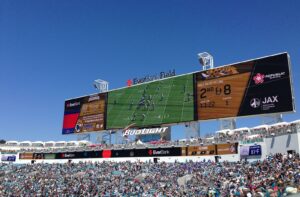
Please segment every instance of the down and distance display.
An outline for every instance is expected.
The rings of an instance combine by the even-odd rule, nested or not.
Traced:
[[[277,55],[249,61],[196,73],[197,105],[197,120],[204,120],[242,116],[294,111],[291,87],[289,68],[289,60],[288,56],[286,53]]]

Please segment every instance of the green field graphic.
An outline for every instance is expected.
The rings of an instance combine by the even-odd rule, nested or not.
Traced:
[[[134,127],[146,127],[164,124],[193,121],[194,119],[194,110],[193,75],[189,73],[189,75],[180,76],[135,86],[112,91],[108,93],[107,118],[107,129],[112,129],[123,128],[134,123]]]

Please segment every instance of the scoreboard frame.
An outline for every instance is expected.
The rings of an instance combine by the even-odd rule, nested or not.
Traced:
[[[189,75],[193,75],[192,79],[193,87],[193,94],[192,98],[194,103],[194,109],[193,114],[194,120],[188,121],[172,122],[168,123],[148,125],[144,127],[132,126],[132,128],[149,128],[155,126],[169,126],[187,123],[197,121],[199,122],[211,120],[218,120],[234,118],[259,116],[281,114],[288,114],[296,111],[292,72],[290,55],[286,52],[271,55],[229,64],[202,71],[198,71],[157,80],[143,83],[144,84],[136,84],[129,87],[124,87],[111,90],[100,94],[106,94],[105,97],[104,128],[100,130],[76,133],[76,132],[69,134],[78,134],[103,131],[107,130],[122,129],[120,128],[107,128],[108,107],[108,99],[110,92],[141,86],[152,83],[156,83],[160,81],[171,80],[175,78]],[[239,79],[244,79],[244,83],[239,89],[243,88],[243,92],[239,94],[242,97],[240,101],[236,101],[238,108],[235,113],[231,113],[231,115],[208,118],[201,118],[201,112],[199,109],[199,104],[203,104],[200,97],[201,93],[197,87],[199,81],[203,82],[211,80],[221,80],[225,78],[234,76],[238,77],[243,74],[245,75]],[[255,107],[251,107],[249,100],[254,99],[260,100],[260,105],[262,105],[263,101],[269,102],[275,105],[265,105],[263,109],[275,108],[275,110],[260,110]],[[222,76],[214,76],[208,79],[203,79],[199,80],[199,75],[203,74],[212,73],[217,70],[222,74],[225,74]],[[281,96],[285,94],[290,98],[281,103],[287,104],[288,108],[281,107],[277,109],[277,104],[280,105]],[[93,94],[65,100],[65,107],[67,102],[93,96],[95,93]],[[231,91],[232,86],[225,83],[223,85],[226,90]],[[239,84],[234,78],[230,81]],[[204,104],[209,106],[205,108],[210,108],[209,103],[204,102]],[[279,70],[283,68],[286,69],[283,73]],[[279,80],[284,80],[284,84],[282,85]],[[284,90],[278,90],[281,85]],[[264,61],[266,61],[267,66],[264,67]],[[275,91],[265,92],[268,91],[273,88]],[[256,92],[262,88],[263,92]],[[247,65],[247,70],[242,66]],[[281,61],[279,57],[284,58]],[[225,70],[226,72],[221,73],[220,72]],[[230,107],[226,110],[232,110]],[[203,113],[212,113],[208,111]],[[66,135],[70,133],[62,133]],[[279,63],[275,64],[277,60]],[[217,89],[213,89],[212,90],[217,91]],[[274,73],[271,72],[275,69]]]

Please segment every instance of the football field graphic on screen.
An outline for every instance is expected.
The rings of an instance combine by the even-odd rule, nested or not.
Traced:
[[[107,129],[123,128],[129,125],[133,125],[135,127],[144,127],[172,123],[194,121],[194,107],[193,74],[189,74],[187,75],[181,76],[153,82],[122,89],[112,91],[108,93],[107,114]]]

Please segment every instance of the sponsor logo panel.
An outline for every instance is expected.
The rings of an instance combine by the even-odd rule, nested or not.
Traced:
[[[1,161],[7,161],[12,162],[16,161],[16,155],[8,155],[5,154],[1,155]]]
[[[63,129],[63,134],[78,133],[87,132],[100,131],[105,129],[105,117],[106,97],[106,93],[101,93],[92,95],[66,101],[66,105],[64,114]]]
[[[255,109],[259,109],[263,111],[267,111],[273,108],[275,108],[277,103],[279,103],[279,97],[278,95],[274,95],[272,96],[268,96],[257,98],[252,98],[250,101],[250,106]]]
[[[200,156],[201,155],[212,155],[216,154],[215,149],[215,145],[206,145],[204,146],[194,146],[188,147],[188,156],[196,155]]]
[[[45,159],[45,154],[43,153],[34,153],[33,155],[33,159],[38,159],[36,160],[41,159]]]
[[[239,144],[235,143],[231,143],[227,144],[218,144],[217,147],[217,153],[218,155],[229,154],[237,154],[237,145]]]
[[[153,75],[146,75],[145,77],[139,78],[128,79],[126,83],[129,88],[130,86],[143,83],[157,80],[166,78],[171,77],[176,75],[175,70],[175,69],[171,70],[170,70],[166,72],[160,72],[159,74]]]
[[[253,78],[253,82],[254,81],[256,85],[262,84],[266,82],[268,82],[272,80],[280,79],[286,76],[286,73],[284,72],[278,72],[274,73],[266,74],[260,73],[256,73]]]
[[[19,159],[33,159],[33,153],[20,153],[19,155]]]
[[[261,145],[256,145],[252,146],[242,146],[240,149],[240,155],[244,157],[251,156],[260,156],[262,153],[261,149]]]
[[[138,135],[155,134],[161,134],[165,132],[168,128],[169,127],[163,127],[161,128],[152,128],[136,129],[128,129],[123,132],[123,136],[134,135]]]
[[[249,156],[254,156],[263,154],[261,152],[261,145],[256,145],[254,146],[250,146],[249,151]]]
[[[80,102],[72,102],[74,103],[71,102],[69,103],[67,103],[66,106],[69,107],[75,107],[80,105]]]

